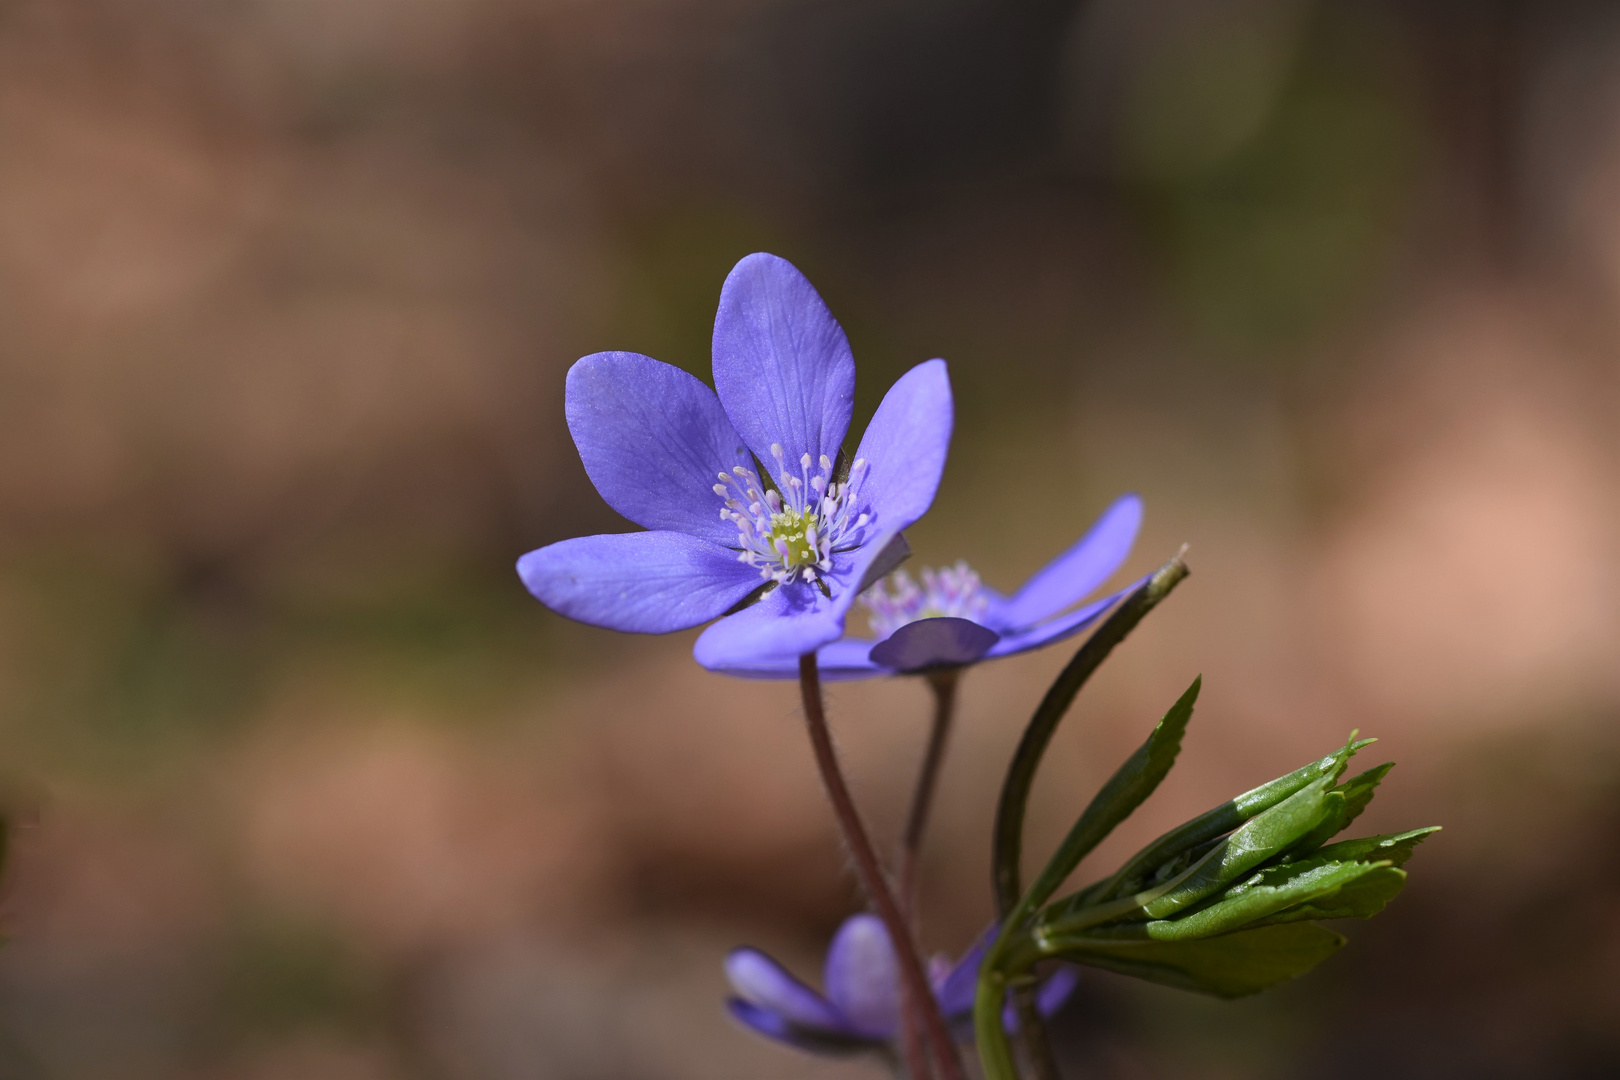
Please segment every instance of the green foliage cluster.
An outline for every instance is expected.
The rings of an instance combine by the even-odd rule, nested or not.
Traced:
[[[1315,921],[1374,916],[1404,888],[1406,873],[1400,867],[1433,828],[1327,844],[1363,811],[1392,763],[1384,763],[1341,782],[1352,755],[1373,741],[1352,738],[1342,749],[1224,803],[1158,838],[1107,879],[1044,906],[1007,957],[1010,972],[1025,971],[1041,960],[1058,957],[1173,986],[1231,998],[1251,994],[1309,970],[1337,950],[1345,940]],[[1167,774],[1174,760],[1200,686],[1196,681],[1081,817],[1119,821]],[[1066,877],[1083,853],[1066,846],[1050,870]]]
[[[1197,678],[1086,807],[1035,880],[1009,908],[980,972],[974,1023],[988,1080],[1012,1080],[1017,1075],[1000,1019],[1008,993],[1032,984],[1038,964],[1059,959],[1222,998],[1245,997],[1307,972],[1346,944],[1343,936],[1319,924],[1325,920],[1373,917],[1406,885],[1404,865],[1435,827],[1333,842],[1366,808],[1394,762],[1383,763],[1345,779],[1352,757],[1375,741],[1352,734],[1343,747],[1221,804],[1156,838],[1109,875],[1068,895],[1054,895],[1089,853],[1154,792],[1176,762],[1202,684]],[[1049,734],[1085,678],[1106,655],[1107,645],[1091,658],[1078,655],[1030,723]],[[1174,560],[1118,611],[1111,639],[1120,640],[1185,573]],[[1026,793],[1045,738],[1010,770],[1008,789]],[[998,881],[1016,883],[1015,842],[998,851]],[[1021,825],[1021,813],[1007,814],[1005,828]],[[1020,1010],[1020,1024],[1035,1027],[1026,1011]],[[1110,637],[1107,625],[1093,639]]]

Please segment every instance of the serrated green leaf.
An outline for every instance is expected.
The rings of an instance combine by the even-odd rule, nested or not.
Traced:
[[[1172,768],[1202,684],[1199,676],[1155,726],[1145,742],[1114,773],[1088,805],[1024,897],[1020,906],[1031,911],[1050,897],[1087,854],[1152,793]]]
[[[1322,847],[1312,854],[1313,859],[1344,861],[1387,861],[1397,867],[1403,865],[1411,856],[1415,847],[1433,833],[1440,831],[1440,827],[1428,827],[1400,833],[1380,835],[1343,841]]]
[[[1315,901],[1326,901],[1361,878],[1384,868],[1377,864],[1355,862],[1318,864],[1313,862],[1270,868],[1212,898],[1195,910],[1172,919],[1151,921],[1143,925],[1146,935],[1156,940],[1190,940],[1229,933],[1291,908]]]
[[[1146,937],[1141,924],[1076,937],[1059,955],[1072,962],[1101,968],[1165,985],[1227,998],[1247,996],[1303,974],[1334,953],[1346,942],[1342,936],[1315,924],[1298,922],[1250,929],[1194,941],[1159,941]]]
[[[1337,786],[1333,791],[1341,798],[1332,815],[1315,830],[1297,844],[1295,850],[1301,853],[1311,853],[1351,824],[1365,809],[1372,799],[1377,787],[1383,778],[1394,766],[1395,762],[1388,762],[1368,770]]]
[[[1164,893],[1142,904],[1141,908],[1150,918],[1162,919],[1181,911],[1217,892],[1293,844],[1319,826],[1330,807],[1327,788],[1333,781],[1332,776],[1323,776],[1265,812],[1253,818],[1223,840]]]
[[[1250,872],[1298,843],[1300,838],[1311,833],[1342,804],[1343,798],[1329,790],[1334,777],[1325,775],[1229,835],[1214,842],[1202,856],[1165,882],[1126,897],[1080,905],[1074,896],[1049,907],[1038,924],[1039,936],[1069,935],[1125,919],[1167,919],[1225,890]]]
[[[1387,865],[1381,865],[1347,883],[1333,893],[1318,897],[1255,921],[1254,925],[1267,925],[1312,920],[1354,918],[1369,918],[1379,913],[1404,887],[1407,875],[1404,871]]]
[[[1135,855],[1112,877],[1087,887],[1074,897],[1070,905],[1073,909],[1139,892],[1153,871],[1189,850],[1236,829],[1246,821],[1274,807],[1312,783],[1325,777],[1337,780],[1354,754],[1376,740],[1357,740],[1353,732],[1345,746],[1337,751],[1234,798],[1164,834]]]
[[[1310,832],[1290,846],[1289,853],[1296,856],[1304,856],[1318,848],[1344,827],[1344,821],[1347,811],[1348,800],[1342,790],[1335,788],[1324,795],[1324,812],[1322,821]]]
[[[1337,790],[1346,797],[1344,826],[1351,824],[1366,808],[1371,802],[1377,787],[1388,773],[1395,766],[1395,762],[1387,762],[1364,772],[1340,785]]]

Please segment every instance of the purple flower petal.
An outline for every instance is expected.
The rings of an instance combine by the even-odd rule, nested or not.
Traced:
[[[739,947],[728,954],[724,965],[728,980],[739,997],[745,1001],[776,1015],[796,1027],[818,1029],[834,1033],[848,1030],[844,1020],[832,1003],[795,978],[772,958],[756,949]]]
[[[801,1028],[795,1026],[776,1014],[738,998],[730,998],[725,1004],[733,1017],[757,1033],[800,1050],[823,1055],[846,1055],[882,1046],[881,1041],[863,1038],[843,1033]]]
[[[971,947],[959,960],[938,988],[937,995],[942,1012],[948,1018],[970,1015],[973,1008],[979,967],[990,943],[994,940],[996,928],[994,924],[981,934]]]
[[[818,667],[823,681],[845,681],[894,673],[888,669],[874,664],[868,656],[875,640],[846,636],[817,649]],[[739,662],[720,670],[731,676],[763,680],[778,680],[797,679],[799,675],[799,653],[775,657],[757,657],[745,667]]]
[[[890,938],[881,920],[872,914],[857,914],[843,923],[830,946],[825,962],[824,983],[828,998],[840,1009],[855,1031],[876,1038],[891,1039],[898,1031],[900,1004],[898,964]]]
[[[1059,1011],[1079,984],[1080,976],[1079,968],[1065,964],[1058,967],[1039,987],[1036,997],[1037,1008],[1043,1016],[1050,1017]]]
[[[570,539],[525,554],[517,562],[518,573],[530,592],[554,611],[578,621],[625,632],[662,633],[686,629],[714,618],[738,603],[762,582],[757,570],[738,561],[734,553],[711,542],[677,531],[597,535]]]
[[[933,502],[943,472],[953,426],[953,400],[945,361],[934,359],[912,368],[889,389],[867,428],[855,456],[866,461],[866,475],[861,479],[857,497],[860,505],[869,508],[875,528],[892,531],[904,529],[920,518]]]
[[[871,639],[847,636],[819,648],[817,653],[818,663],[823,679],[836,681],[861,678],[881,674],[889,674],[888,670],[873,663],[869,656],[875,641]],[[796,665],[793,674],[797,675]]]
[[[1062,965],[1037,987],[1035,1004],[1037,1011],[1044,1017],[1050,1018],[1061,1008],[1080,981],[1078,969],[1070,965]],[[1010,996],[1003,1010],[1003,1027],[1010,1034],[1018,1029],[1016,1010]]]
[[[713,371],[718,397],[739,434],[769,471],[776,471],[770,446],[781,443],[790,466],[796,473],[801,455],[808,453],[814,463],[823,455],[836,460],[852,416],[855,367],[846,335],[810,282],[785,259],[758,252],[741,259],[728,276],[722,290],[713,334]]]
[[[1079,541],[1036,573],[1008,600],[991,608],[986,621],[1005,635],[1028,628],[1076,603],[1107,580],[1128,556],[1141,522],[1142,507],[1140,498],[1132,493],[1116,500]]]
[[[937,617],[916,620],[900,627],[870,650],[870,659],[875,663],[900,672],[909,672],[937,666],[970,664],[984,656],[1000,638],[996,632],[968,619],[952,617]]]
[[[715,623],[701,634],[694,647],[694,657],[706,669],[743,676],[776,677],[775,673],[791,662],[796,676],[798,657],[838,640],[843,634],[845,618],[857,595],[856,583],[863,581],[869,565],[883,554],[893,536],[886,534],[875,537],[859,551],[846,554],[824,577],[833,596],[826,597],[817,586],[800,581],[783,584],[764,594],[757,603]]]
[[[734,548],[737,528],[718,516],[724,500],[713,491],[719,474],[739,464],[752,469],[752,460],[713,392],[694,376],[675,367],[635,353],[605,352],[584,357],[570,368],[566,380],[565,408],[568,425],[588,475],[607,503],[628,519],[647,528],[679,530]]]
[[[837,639],[842,634],[843,619],[833,603],[812,585],[799,581],[775,587],[754,604],[711,625],[699,637],[693,649],[696,661],[709,670],[745,675],[762,667],[774,669],[792,660],[796,677],[798,657]]]
[[[1148,578],[1144,577],[1121,590],[1098,599],[1030,629],[1005,634],[987,653],[987,658],[996,658],[1036,649],[1074,635],[1089,626],[1109,610],[1113,605],[1139,587]]]

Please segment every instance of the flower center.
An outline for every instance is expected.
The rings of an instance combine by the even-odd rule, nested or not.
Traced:
[[[872,632],[879,637],[887,637],[902,626],[924,618],[955,617],[978,621],[988,607],[988,597],[984,594],[979,576],[965,561],[960,560],[952,566],[939,569],[925,568],[920,571],[921,586],[903,569],[874,585],[857,599],[867,611]]]
[[[832,568],[832,554],[854,547],[850,533],[863,527],[870,518],[867,514],[852,515],[856,487],[867,466],[863,458],[855,460],[844,482],[833,481],[832,462],[822,454],[818,471],[813,473],[810,454],[802,454],[798,476],[788,470],[781,444],[771,446],[778,473],[776,486],[769,489],[755,472],[736,465],[730,473],[721,473],[713,489],[724,501],[720,516],[738,527],[739,560],[759,569],[762,577],[780,584],[799,579],[812,582]]]

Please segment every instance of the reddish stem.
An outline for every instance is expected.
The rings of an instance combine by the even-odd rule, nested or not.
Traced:
[[[924,1042],[942,1080],[965,1080],[963,1067],[954,1042],[934,996],[907,922],[899,908],[841,771],[825,717],[815,654],[810,652],[800,658],[800,681],[803,706],[816,762],[862,886],[892,940],[899,966],[904,1000],[921,1005]],[[908,1063],[917,1078],[916,1063]]]

